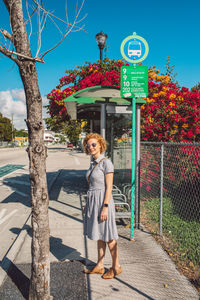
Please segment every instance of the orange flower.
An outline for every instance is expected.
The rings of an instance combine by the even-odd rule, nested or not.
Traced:
[[[177,99],[180,101],[183,101],[184,99],[184,98],[180,96],[179,95]]]
[[[162,90],[164,91],[168,91],[170,89],[166,86],[163,86]]]
[[[149,122],[152,123],[153,123],[153,121],[151,117],[149,117]]]
[[[177,130],[174,130],[170,131],[170,134],[172,135],[176,134]]]
[[[169,98],[171,99],[175,99],[176,97],[176,95],[172,93]]]
[[[166,96],[166,92],[162,91],[160,91],[158,95],[162,97]]]

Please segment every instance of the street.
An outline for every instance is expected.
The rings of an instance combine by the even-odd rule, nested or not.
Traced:
[[[23,226],[30,215],[31,211],[29,174],[28,165],[28,156],[25,148],[5,148],[0,150],[0,246],[1,244],[0,253],[0,261],[2,261],[4,257],[9,250],[19,234]],[[78,169],[88,169],[89,160],[84,153],[70,150],[63,146],[58,146],[51,146],[48,148],[47,167],[47,177],[48,185],[53,190],[53,184],[60,170],[65,169],[71,170]]]

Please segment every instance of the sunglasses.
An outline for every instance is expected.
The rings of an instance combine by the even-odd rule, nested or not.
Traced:
[[[91,143],[93,144],[87,144],[87,146],[88,150],[91,146],[94,148],[98,145],[95,143]]]

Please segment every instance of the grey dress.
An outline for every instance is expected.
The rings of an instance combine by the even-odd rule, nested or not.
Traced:
[[[89,169],[86,174],[87,180],[90,173],[91,173],[89,180],[89,189],[87,195],[86,211],[85,215],[84,226],[84,234],[88,236],[92,240],[102,240],[106,242],[114,239],[114,240],[118,239],[118,235],[117,230],[115,219],[115,209],[114,202],[112,196],[111,197],[108,208],[108,219],[105,221],[100,221],[100,216],[104,201],[106,184],[105,186],[105,174],[109,173],[114,172],[114,168],[112,162],[107,158],[101,161],[100,161],[105,155],[100,155],[97,159],[92,161]],[[97,165],[92,172],[92,170],[96,163]]]

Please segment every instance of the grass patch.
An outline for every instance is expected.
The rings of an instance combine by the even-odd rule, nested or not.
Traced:
[[[182,219],[177,213],[174,213],[173,204],[170,198],[163,198],[163,234],[169,238],[173,242],[170,245],[171,250],[180,253],[179,260],[192,262],[193,265],[196,266],[200,263],[200,248],[199,244],[200,238],[200,223],[196,221],[190,221]],[[160,199],[156,198],[143,202],[142,206],[146,216],[146,221],[155,224],[159,224],[160,214]]]

